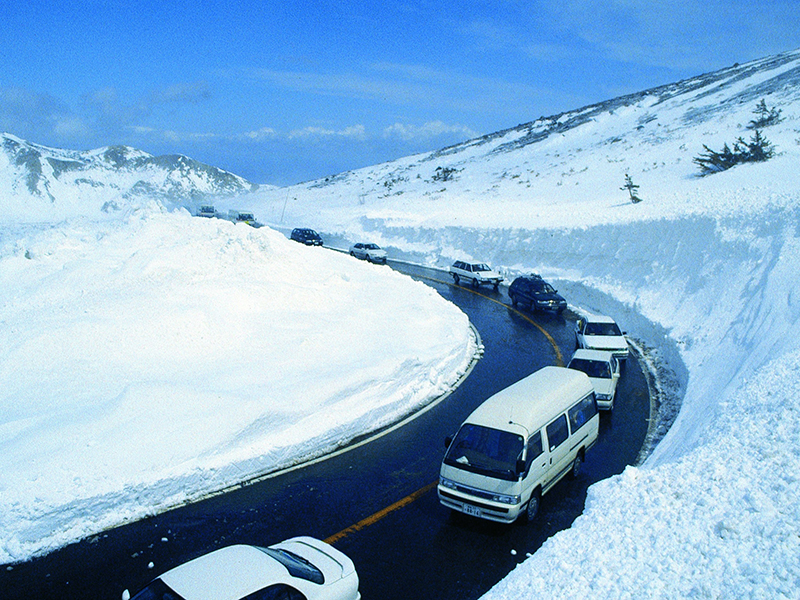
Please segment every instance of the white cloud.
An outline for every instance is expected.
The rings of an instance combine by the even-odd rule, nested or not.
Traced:
[[[333,137],[354,139],[358,140],[362,140],[366,139],[366,131],[364,126],[359,124],[347,127],[343,129],[337,130],[311,126],[289,132],[288,139],[327,138]]]
[[[404,141],[421,140],[428,140],[442,136],[451,136],[456,135],[464,137],[466,139],[477,137],[479,134],[468,127],[463,125],[449,125],[437,120],[428,122],[420,126],[396,123],[384,129],[384,137],[389,138],[398,138]]]
[[[278,133],[273,128],[267,127],[263,127],[256,130],[246,132],[241,134],[240,138],[245,140],[257,142],[274,139],[278,137]]]

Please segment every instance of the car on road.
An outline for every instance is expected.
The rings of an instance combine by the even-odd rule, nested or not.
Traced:
[[[595,391],[595,397],[599,410],[613,410],[617,386],[620,376],[620,367],[619,362],[611,352],[587,349],[577,349],[566,368],[584,372],[589,378]]]
[[[580,316],[576,323],[575,331],[576,337],[576,349],[583,348],[609,351],[619,360],[627,360],[629,349],[625,335],[611,317],[599,315]]]
[[[208,218],[212,218],[216,217],[216,211],[213,205],[202,205],[197,209],[196,216]]]
[[[263,227],[263,224],[257,221],[253,213],[248,211],[241,211],[233,209],[228,211],[228,220],[234,223],[244,223],[253,227],[258,228]]]
[[[486,284],[493,286],[494,290],[497,290],[503,278],[500,274],[494,271],[486,263],[460,261],[456,261],[450,266],[449,270],[457,286],[463,278],[466,283],[470,283],[475,287]]]
[[[364,259],[370,262],[377,263],[386,264],[387,258],[387,253],[376,244],[372,243],[364,243],[360,242],[352,245],[349,250],[350,255],[360,259]]]
[[[508,293],[513,306],[520,304],[527,304],[532,311],[549,311],[561,314],[567,307],[567,302],[555,289],[540,276],[535,274],[515,278],[509,287]]]
[[[296,228],[291,231],[290,239],[310,246],[323,246],[323,241],[320,235],[312,229],[306,228]]]
[[[290,539],[268,547],[245,545],[233,545],[221,548],[179,565],[156,578],[134,596],[132,600],[199,600],[208,598],[230,600],[356,600],[360,598],[358,577],[352,561],[340,551],[317,539],[304,536]],[[129,597],[126,590],[123,600]]]

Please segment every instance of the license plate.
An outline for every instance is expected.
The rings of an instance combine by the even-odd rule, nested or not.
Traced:
[[[463,507],[463,511],[465,514],[477,517],[481,517],[482,514],[480,509],[476,507],[470,505],[464,504]]]

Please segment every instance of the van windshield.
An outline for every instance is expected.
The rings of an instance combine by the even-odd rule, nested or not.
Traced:
[[[516,469],[517,460],[522,458],[523,444],[523,437],[517,434],[472,424],[464,424],[449,447],[444,460],[445,464],[473,472],[501,479],[513,481],[519,478]]]

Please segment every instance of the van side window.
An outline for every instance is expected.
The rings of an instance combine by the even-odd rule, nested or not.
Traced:
[[[574,433],[590,420],[598,412],[594,395],[593,393],[586,396],[572,407],[568,410],[571,431]]]
[[[529,439],[527,446],[526,465],[526,471],[530,468],[531,462],[543,453],[543,451],[541,431],[536,431]]]
[[[548,424],[546,428],[550,451],[552,451],[567,439],[569,435],[566,416],[562,414],[562,415],[552,422]]]

